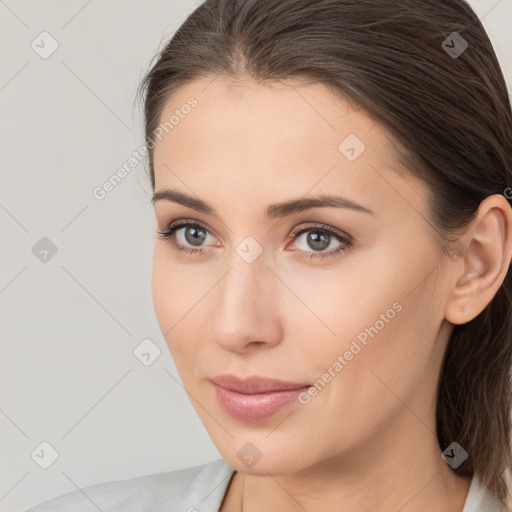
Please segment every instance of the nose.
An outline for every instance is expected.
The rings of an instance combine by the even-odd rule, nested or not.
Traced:
[[[249,264],[243,261],[234,263],[232,268],[216,288],[216,292],[214,312],[211,316],[211,334],[214,341],[226,351],[243,354],[253,350],[275,347],[280,342],[282,335],[282,324],[280,318],[278,280],[262,259]]]

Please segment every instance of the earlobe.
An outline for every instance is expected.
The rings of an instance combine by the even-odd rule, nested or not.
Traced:
[[[506,275],[511,261],[512,245],[512,210],[507,200],[502,195],[488,196],[480,205],[478,215],[464,235],[464,244],[466,248],[464,256],[450,266],[452,279],[451,289],[445,312],[445,319],[454,324],[463,324],[470,321],[480,314],[491,301],[502,284]]]

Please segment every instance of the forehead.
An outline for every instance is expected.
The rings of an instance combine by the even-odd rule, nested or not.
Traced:
[[[188,142],[193,143],[195,139],[204,143],[204,136],[207,131],[213,141],[227,138],[226,142],[243,139],[248,150],[251,143],[280,142],[303,147],[306,138],[308,146],[320,143],[331,144],[343,141],[345,129],[349,129],[361,137],[365,136],[371,145],[386,145],[386,135],[379,130],[372,131],[379,122],[357,104],[323,84],[308,84],[298,79],[275,80],[258,83],[250,79],[232,79],[225,77],[199,78],[181,87],[167,100],[160,117],[161,126],[181,109],[189,113],[180,116],[179,124],[174,125],[166,138],[176,144],[186,137]],[[193,97],[197,105],[190,110],[187,105]]]
[[[154,150],[154,161],[156,190],[163,187],[188,188],[198,195],[224,192],[221,200],[241,194],[257,202],[274,195],[273,199],[280,200],[286,195],[303,196],[310,192],[328,193],[336,190],[383,207],[390,199],[390,193],[410,197],[421,190],[412,175],[405,180],[394,173],[384,175],[386,168],[395,164],[392,154],[392,145],[387,132],[377,120],[356,104],[322,84],[305,84],[298,80],[292,80],[257,83],[251,80],[234,81],[222,78],[201,78],[181,87],[168,99],[160,118],[161,125],[174,116],[172,127],[163,133]]]

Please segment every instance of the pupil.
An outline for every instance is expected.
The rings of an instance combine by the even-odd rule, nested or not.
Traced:
[[[314,232],[310,232],[308,238],[308,242],[313,249],[318,250],[322,250],[329,246],[329,237],[331,236],[324,233]]]
[[[204,240],[206,235],[204,231],[205,230],[199,230],[193,227],[189,227],[191,228],[186,229],[185,236],[187,242],[193,245],[200,245],[203,240]],[[193,236],[189,236],[192,232]]]

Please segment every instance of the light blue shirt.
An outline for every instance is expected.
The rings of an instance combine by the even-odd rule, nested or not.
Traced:
[[[31,508],[24,512],[201,512],[218,512],[221,503],[235,470],[223,458],[202,465],[184,469],[141,476],[133,478],[96,484],[80,490],[70,492]],[[481,484],[475,474],[472,481],[462,512],[502,512],[503,508]]]

